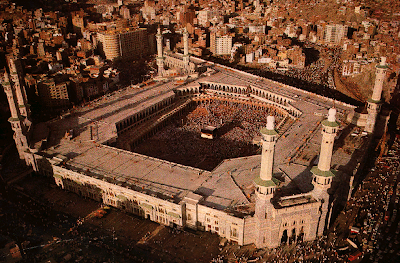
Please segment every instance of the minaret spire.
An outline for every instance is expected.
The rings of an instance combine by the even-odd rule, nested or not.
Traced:
[[[2,85],[7,96],[8,101],[11,114],[11,117],[8,119],[14,132],[14,140],[21,160],[25,160],[27,165],[32,165],[36,169],[34,165],[35,162],[31,150],[29,143],[29,135],[32,123],[29,119],[30,115],[29,108],[29,104],[27,104],[27,99],[24,85],[21,80],[22,72],[22,68],[18,59],[12,54],[5,55],[6,56],[9,73],[5,70],[3,74]]]
[[[262,139],[262,146],[261,163],[260,176],[255,179],[255,183],[257,187],[259,195],[268,195],[273,194],[276,185],[273,179],[273,170],[274,154],[276,139],[279,134],[275,131],[274,124],[275,120],[273,116],[267,116],[267,125],[261,129]]]
[[[320,152],[318,166],[314,166],[311,171],[315,177],[313,182],[315,186],[324,186],[328,185],[323,178],[330,178],[334,176],[334,174],[331,170],[331,162],[333,150],[333,146],[336,134],[338,130],[339,125],[336,121],[336,108],[330,108],[328,115],[328,119],[324,120],[322,123],[323,128],[321,134],[322,132],[322,139]]]
[[[20,118],[19,117],[19,113],[16,100],[15,99],[14,93],[12,89],[8,74],[7,72],[4,72],[4,79],[2,84],[6,95],[8,100],[10,110],[11,114],[11,118],[16,119]]]
[[[372,96],[367,102],[367,108],[368,114],[365,129],[365,131],[369,133],[373,133],[378,113],[379,113],[381,105],[381,96],[383,87],[383,83],[386,76],[386,72],[388,68],[387,64],[386,63],[386,57],[381,57],[381,62],[376,67],[376,75],[374,87]]]
[[[29,107],[26,94],[25,89],[23,85],[21,85],[20,74],[20,69],[17,68],[17,63],[19,63],[12,54],[9,54],[6,56],[9,69],[9,71],[10,79],[14,88],[15,93],[16,97],[16,102],[18,106],[19,115],[29,118],[30,114],[29,113]]]
[[[190,59],[188,49],[189,51],[188,40],[188,35],[189,35],[187,31],[186,27],[184,28],[183,37],[184,51],[183,60],[185,69],[188,70],[189,68],[189,61]]]
[[[319,156],[318,168],[319,170],[325,172],[329,172],[331,168],[331,162],[333,150],[333,145],[337,130],[338,125],[336,121],[336,109],[332,107],[329,111],[328,115],[328,119],[326,120],[322,123],[323,127],[323,128],[322,132],[323,136],[321,144],[320,157]]]
[[[279,134],[275,130],[274,124],[275,120],[273,116],[267,116],[267,125],[261,129],[262,139],[262,145],[261,164],[260,175],[254,179],[256,193],[255,198],[255,229],[256,227],[255,236],[255,244],[260,247],[265,246],[276,246],[275,240],[272,236],[277,233],[272,234],[272,230],[273,228],[271,224],[275,209],[271,201],[273,199],[275,190],[278,182],[273,176],[274,153],[276,141]]]
[[[330,189],[333,178],[335,175],[335,171],[331,170],[331,162],[332,158],[334,141],[339,127],[339,125],[336,121],[336,108],[331,108],[328,114],[328,118],[322,122],[322,138],[318,166],[314,166],[311,170],[313,176],[312,183],[314,187],[313,192],[313,196],[318,199],[321,203],[319,220],[318,221],[318,225],[315,226],[316,235],[318,236],[322,235],[324,229],[326,224],[326,218],[329,208],[330,196],[327,189]]]
[[[156,58],[158,69],[158,75],[161,76],[163,75],[164,71],[164,61],[162,45],[162,36],[160,27],[158,27],[156,36],[157,46],[157,58]]]
[[[274,122],[275,120],[273,116],[267,116],[267,123],[266,128],[261,130],[262,136],[262,156],[261,163],[260,178],[265,181],[272,180],[273,168],[274,153],[276,138],[278,134],[274,128]]]

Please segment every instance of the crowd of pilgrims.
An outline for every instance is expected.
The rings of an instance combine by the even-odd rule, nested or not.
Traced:
[[[209,100],[200,102],[194,110],[190,112],[178,127],[182,131],[200,134],[202,128],[206,126],[214,126],[219,130],[218,135],[225,140],[234,141],[238,141],[248,143],[252,143],[253,139],[260,136],[260,128],[266,125],[266,119],[268,115],[274,115],[275,117],[276,124],[279,123],[282,117],[273,107],[267,107],[253,106],[246,104],[236,103],[217,100]],[[164,134],[164,136],[168,136],[169,132]]]
[[[207,170],[211,170],[224,159],[234,158],[258,154],[260,149],[258,145],[253,144],[254,139],[260,139],[260,128],[266,126],[266,120],[268,115],[274,115],[277,124],[282,120],[283,115],[273,107],[262,107],[259,105],[243,104],[214,99],[201,101],[187,112],[181,119],[177,119],[169,125],[165,127],[144,143],[134,149],[135,152],[178,163]],[[215,139],[209,140],[201,137],[201,129],[207,126],[213,126],[217,128],[217,134]],[[155,143],[158,147],[153,147]]]

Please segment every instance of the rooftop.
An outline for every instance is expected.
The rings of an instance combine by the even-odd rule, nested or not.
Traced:
[[[69,159],[64,163],[67,168],[140,191],[157,194],[163,198],[177,202],[194,194],[201,204],[221,210],[231,210],[235,211],[241,207],[247,212],[252,209],[255,178],[259,177],[261,156],[258,155],[225,160],[210,172],[142,155],[103,145],[108,140],[116,135],[115,123],[164,99],[174,96],[173,89],[178,86],[172,82],[153,84],[140,89],[128,88],[104,96],[98,100],[78,109],[68,117],[48,123],[51,131],[50,146],[44,153],[51,156],[62,155]],[[332,100],[271,81],[220,66],[215,66],[217,73],[210,76],[201,77],[191,82],[181,84],[182,87],[193,86],[202,81],[206,81],[245,86],[254,85],[260,88],[287,96],[295,101],[291,104],[303,113],[290,127],[280,134],[276,144],[274,164],[274,174],[280,174],[285,180],[285,186],[293,182],[296,189],[287,193],[290,194],[309,191],[310,179],[310,164],[319,154],[321,138],[321,123],[334,103]],[[333,151],[332,168],[343,166],[349,163],[354,150],[348,152],[340,148]],[[336,101],[337,119],[342,130],[346,125],[339,120],[345,120],[345,114],[355,107]],[[99,138],[98,142],[89,141],[89,125],[96,121],[99,126]],[[77,130],[76,137],[71,140],[62,138],[69,129]],[[286,206],[288,202],[302,203],[303,197],[295,200],[282,202],[281,206]],[[305,155],[309,156],[306,163],[302,163]]]

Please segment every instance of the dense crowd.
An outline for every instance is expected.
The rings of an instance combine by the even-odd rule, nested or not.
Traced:
[[[150,156],[177,163],[206,170],[211,170],[217,166],[222,160],[227,159],[259,154],[259,146],[253,144],[253,140],[260,137],[260,128],[266,126],[266,119],[268,115],[275,115],[275,123],[279,123],[282,119],[281,113],[276,111],[274,107],[253,107],[247,104],[241,104],[230,102],[225,102],[218,100],[203,101],[182,118],[167,126],[143,143],[134,148],[133,151]],[[213,126],[217,128],[216,138],[212,140],[201,138],[201,129],[207,126]]]
[[[327,74],[324,70],[325,66],[325,61],[324,59],[320,59],[308,66],[301,69],[295,68],[290,68],[287,72],[286,70],[286,75],[293,78],[300,79],[307,82],[324,85],[326,82],[327,78]]]
[[[282,118],[277,114],[273,108],[267,107],[250,108],[248,105],[244,104],[224,102],[218,100],[204,101],[192,112],[187,117],[182,129],[186,131],[192,131],[200,133],[201,128],[208,125],[213,126],[219,129],[223,128],[225,125],[234,124],[232,128],[225,133],[220,135],[222,138],[233,141],[240,141],[248,143],[251,143],[255,137],[260,136],[260,128],[266,125],[266,117],[269,115],[274,115],[277,124]]]
[[[400,237],[400,231],[398,210],[400,207],[399,203],[400,187],[398,184],[400,180],[400,139],[397,138],[388,154],[379,161],[371,174],[365,178],[359,187],[356,195],[350,199],[345,213],[353,215],[357,234],[353,238],[355,242],[361,246],[364,251],[370,255],[366,258],[371,262],[380,262],[385,259],[388,262],[398,262],[400,259],[400,247],[399,243]]]

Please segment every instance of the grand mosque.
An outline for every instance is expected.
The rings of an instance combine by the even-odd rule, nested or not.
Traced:
[[[20,61],[11,55],[7,57],[8,67],[2,78],[2,85],[7,96],[11,113],[10,122],[14,131],[14,138],[20,157],[38,173],[54,178],[55,183],[61,188],[168,226],[209,231],[240,245],[254,244],[258,247],[278,247],[281,243],[312,240],[322,235],[329,225],[337,203],[345,202],[360,164],[367,137],[373,134],[376,121],[380,118],[379,113],[383,79],[387,68],[384,58],[377,68],[377,76],[372,99],[368,101],[368,113],[355,119],[354,106],[234,69],[192,57],[188,53],[187,32],[183,32],[184,42],[184,54],[163,52],[162,35],[159,29],[157,36],[157,56],[158,74],[153,82],[139,87],[126,87],[63,115],[59,118],[39,125],[31,124]],[[273,109],[266,118],[266,125],[260,128],[260,138],[255,140],[262,154],[227,159],[210,171],[168,161],[132,152],[131,147],[155,134],[195,102],[217,99],[226,103],[243,104],[249,107]]]

